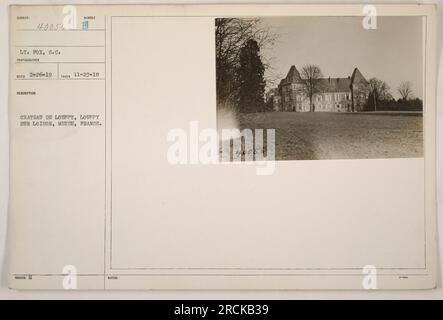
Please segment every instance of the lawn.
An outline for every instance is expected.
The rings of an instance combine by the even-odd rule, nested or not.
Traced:
[[[327,113],[268,112],[268,113],[239,114],[240,129],[249,128],[276,129],[276,160],[347,159],[392,158],[423,157],[423,118],[421,113]]]

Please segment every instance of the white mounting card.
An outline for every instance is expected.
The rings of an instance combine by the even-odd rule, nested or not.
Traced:
[[[430,5],[82,5],[74,6],[10,6],[10,207],[9,232],[10,288],[22,289],[379,289],[430,289],[436,286],[436,6]]]

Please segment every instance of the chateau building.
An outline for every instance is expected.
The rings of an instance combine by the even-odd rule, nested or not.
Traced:
[[[367,101],[367,90],[368,82],[356,67],[351,76],[344,78],[322,78],[316,80],[316,92],[314,93],[312,101],[313,105],[313,111],[318,112],[357,112],[362,111]],[[283,111],[306,112],[310,111],[310,104],[309,97],[306,93],[300,74],[294,65],[291,67],[286,77],[280,81],[278,87],[268,91],[267,100],[272,106],[275,111]]]

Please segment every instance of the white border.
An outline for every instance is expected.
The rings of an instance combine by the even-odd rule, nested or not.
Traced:
[[[185,298],[189,299],[198,298],[204,299],[213,298],[280,298],[284,299],[305,298],[388,298],[396,297],[401,298],[443,298],[443,290],[439,281],[437,290],[427,291],[406,291],[363,292],[313,291],[308,293],[295,291],[235,292],[216,292],[212,291],[186,292],[181,291],[155,292],[85,292],[69,293],[59,292],[55,293],[33,292],[21,292],[11,291],[6,287],[7,275],[5,268],[5,249],[8,189],[8,150],[9,146],[7,120],[8,66],[8,4],[65,4],[66,1],[55,0],[49,1],[35,1],[5,0],[0,8],[0,19],[1,23],[0,34],[0,67],[2,71],[0,78],[0,178],[0,227],[0,273],[1,277],[0,298],[106,298],[151,298],[162,299]],[[443,98],[443,68],[441,63],[443,56],[441,51],[443,30],[443,25],[440,23],[437,38],[441,42],[437,44],[438,49],[437,64],[438,82],[437,89],[437,141],[441,141],[441,128],[443,128],[443,110],[438,104]],[[104,1],[81,1],[69,0],[70,4],[121,4],[130,2],[108,0]],[[161,1],[163,3],[227,3],[231,1]],[[443,0],[425,1],[424,3],[439,3],[438,20],[443,21]],[[319,1],[319,3],[341,3],[354,3],[361,4],[361,1]],[[443,174],[438,166],[437,171],[438,186],[443,180]],[[440,148],[438,148],[437,163],[442,163],[443,158]],[[443,192],[438,188],[437,193],[439,203],[443,200]],[[131,1],[130,3],[159,3],[160,1]],[[443,241],[439,240],[440,257],[443,255]],[[438,223],[438,230],[443,233],[443,224],[441,219]],[[267,1],[241,1],[245,3],[270,3]],[[280,3],[303,3],[303,1],[280,1]],[[400,1],[404,4],[414,4],[418,1]],[[439,272],[443,274],[442,262],[440,258]],[[384,3],[399,3],[399,1],[384,1]]]

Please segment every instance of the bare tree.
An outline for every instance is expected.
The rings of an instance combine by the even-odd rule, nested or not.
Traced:
[[[302,91],[305,95],[309,97],[310,105],[310,111],[314,113],[313,98],[314,94],[318,92],[320,88],[320,80],[323,76],[320,67],[316,65],[308,64],[303,67],[300,74],[302,85],[303,83]]]
[[[377,111],[377,104],[382,100],[391,100],[392,98],[389,85],[385,82],[379,79],[375,78],[371,78],[369,81],[369,89],[372,96],[375,111]]]
[[[237,102],[238,80],[236,74],[239,66],[240,50],[248,40],[255,40],[261,50],[262,49],[272,45],[276,41],[276,36],[268,28],[264,27],[259,19],[220,18],[215,20],[216,56],[216,73],[217,101],[218,105],[224,105],[235,106]],[[264,61],[265,68],[270,66]]]
[[[408,100],[410,97],[411,99],[413,94],[412,89],[412,83],[408,81],[402,81],[397,89],[397,91],[400,95],[403,100]]]

